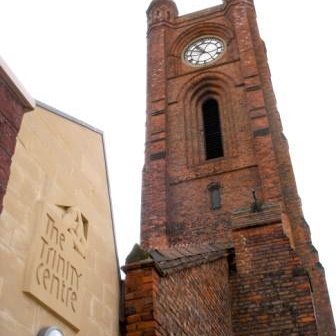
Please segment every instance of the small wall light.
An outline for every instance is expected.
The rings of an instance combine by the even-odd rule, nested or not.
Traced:
[[[40,330],[37,336],[64,336],[64,333],[58,328],[53,326],[51,327],[47,327]]]

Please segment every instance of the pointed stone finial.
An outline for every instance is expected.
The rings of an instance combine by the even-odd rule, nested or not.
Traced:
[[[135,262],[139,262],[147,259],[151,257],[150,256],[149,253],[145,250],[141,248],[139,244],[135,244],[132,250],[126,259],[126,264],[134,263]]]
[[[172,22],[178,15],[178,10],[176,5],[174,1],[172,0],[152,0],[152,1],[147,11],[148,23],[151,24],[160,22],[164,21],[168,22]]]

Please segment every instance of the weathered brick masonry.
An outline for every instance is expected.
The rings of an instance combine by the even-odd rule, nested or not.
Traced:
[[[129,264],[123,268],[127,275],[125,285],[125,311],[127,322],[127,335],[137,336],[152,335],[168,336],[173,335],[231,335],[231,317],[229,285],[229,268],[227,258],[229,254],[229,249],[223,245],[204,245],[204,246],[172,248],[168,250],[151,251],[148,259]]]
[[[242,213],[233,215],[233,239],[235,248],[237,265],[237,272],[230,278],[232,301],[233,334],[250,336],[251,334],[264,335],[318,335],[312,298],[311,284],[308,273],[304,268],[296,253],[290,246],[288,238],[284,235],[281,219],[281,213],[277,207],[272,207],[258,214]]]
[[[15,150],[16,138],[20,128],[21,123],[24,113],[33,109],[34,102],[22,89],[2,59],[0,57],[0,214],[3,206],[3,199],[6,192],[10,172],[11,160]]]
[[[171,0],[153,0],[148,10],[148,86],[145,161],[143,176],[141,232],[141,246],[150,258],[126,266],[126,306],[128,335],[305,335],[336,336],[335,327],[323,269],[311,240],[309,228],[303,215],[288,150],[275,100],[264,44],[259,34],[253,0],[227,0],[221,5],[179,17],[175,3]],[[225,42],[226,51],[217,60],[201,66],[192,66],[182,58],[189,44],[204,37],[214,37]],[[211,159],[207,158],[205,139],[204,103],[211,100],[218,105],[219,120],[217,126],[222,136],[223,154]],[[203,260],[202,264],[192,265],[183,261],[187,255],[171,257],[179,249],[191,249],[196,253],[188,255],[188,260],[198,259],[201,254],[196,252],[201,248],[205,249],[218,245],[225,246],[226,254],[217,260]],[[175,264],[174,272],[167,274],[163,271],[160,253]],[[204,47],[198,47],[199,54],[205,51]],[[133,295],[140,295],[142,299],[134,299]]]

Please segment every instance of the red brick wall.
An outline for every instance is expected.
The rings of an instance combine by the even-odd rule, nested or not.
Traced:
[[[144,170],[142,196],[142,219],[141,234],[143,246],[164,247],[173,243],[191,243],[195,240],[189,233],[198,231],[198,238],[205,242],[209,237],[220,236],[230,240],[229,233],[222,230],[227,213],[239,208],[249,206],[252,201],[252,189],[256,190],[259,198],[267,202],[281,201],[282,197],[277,165],[272,140],[256,55],[254,41],[248,16],[253,8],[249,1],[231,1],[225,10],[221,5],[199,13],[179,17],[169,22],[159,21],[149,25],[148,40],[148,88],[146,157]],[[205,161],[200,118],[200,103],[208,96],[214,97],[218,100],[221,112],[221,125],[224,142],[224,158],[210,161]],[[185,46],[194,39],[203,35],[216,35],[227,41],[227,51],[222,58],[210,66],[193,68],[184,64],[181,58]],[[223,202],[222,208],[215,212],[210,209],[207,187],[212,182],[219,183]],[[208,225],[209,221],[223,224],[216,234],[213,227],[219,224]],[[158,8],[164,4],[158,2]],[[178,236],[174,233],[178,227]]]
[[[230,210],[241,207],[250,207],[252,200],[252,194],[251,190],[256,187],[255,181],[258,181],[258,173],[255,168],[251,168],[225,174],[220,174],[213,176],[205,176],[202,178],[186,181],[169,187],[169,201],[168,222],[167,226],[169,231],[170,242],[173,244],[180,243],[198,243],[218,241],[227,242],[231,241],[231,230],[228,224],[230,215]],[[211,209],[210,193],[207,187],[212,183],[218,183],[220,187],[220,191],[222,203],[222,208],[215,210]]]
[[[225,258],[215,262],[177,272],[161,279],[157,289],[156,300],[154,304],[156,321],[158,322],[158,327],[159,335],[165,336],[176,335],[231,335],[230,296],[228,282],[228,268],[227,261]]]
[[[228,276],[228,266],[226,258],[224,258],[213,262],[175,272],[164,277],[158,275],[153,264],[149,262],[140,263],[126,266],[127,274],[125,285],[125,310],[127,336],[147,336],[156,335],[160,336],[183,335],[207,335],[226,336],[231,335],[231,323],[230,298]]]
[[[154,267],[152,262],[145,264],[140,263],[126,270],[127,274],[125,282],[125,298],[124,307],[126,326],[125,335],[130,336],[148,336],[157,335],[156,331],[158,326],[154,318],[154,302],[155,292],[159,279],[158,275]]]
[[[141,240],[143,246],[164,247],[172,243],[180,242],[182,237],[183,242],[193,242],[194,238],[188,233],[199,231],[197,239],[206,240],[215,235],[227,238],[228,234],[222,230],[228,212],[233,209],[248,206],[252,200],[251,189],[257,189],[259,196],[263,197],[264,191],[261,187],[261,181],[253,146],[253,134],[247,109],[248,100],[243,86],[237,41],[233,38],[235,33],[231,22],[224,16],[222,7],[218,6],[204,14],[207,25],[194,15],[178,18],[169,23],[162,21],[150,25],[148,35],[148,88],[146,156],[143,179]],[[205,161],[198,114],[201,100],[210,93],[220,104],[225,156],[223,160]],[[215,66],[204,68],[190,68],[182,62],[181,55],[187,43],[202,34],[217,35],[228,41],[228,51]],[[215,212],[210,209],[207,186],[213,182],[219,183],[223,200],[223,207]],[[175,234],[175,227],[179,228],[178,235]],[[214,226],[220,228],[215,234]],[[208,225],[209,220],[217,224]]]
[[[17,135],[19,131],[24,112],[24,108],[13,95],[6,82],[0,78],[0,212],[1,214],[3,203],[3,198],[5,194],[10,173],[11,158],[14,153]]]
[[[308,275],[296,253],[290,247],[288,238],[284,235],[281,222],[271,225],[234,230],[233,235],[237,264],[237,273],[230,278],[232,301],[232,310],[233,330],[235,336],[265,335],[318,335],[310,285]]]
[[[315,311],[319,335],[336,336],[335,325],[323,268],[318,259],[318,255],[312,243],[310,233],[309,227],[304,219],[299,195],[296,186],[295,179],[288,148],[288,144],[283,132],[279,113],[277,109],[276,101],[272,85],[265,47],[260,37],[254,10],[251,6],[246,16],[251,32],[251,40],[255,54],[255,57],[267,113],[271,138],[271,145],[276,165],[271,168],[268,164],[264,164],[264,173],[279,179],[281,190],[281,201],[285,215],[288,219],[288,224],[285,229],[304,267],[309,273],[314,290],[312,294],[315,305]],[[256,147],[256,154],[259,155],[259,162],[264,162],[267,157],[267,151],[265,146]]]
[[[161,248],[176,244],[202,243],[220,241],[235,244],[230,227],[230,215],[238,209],[249,208],[252,201],[251,189],[256,190],[258,199],[267,204],[276,204],[281,208],[283,221],[282,229],[291,240],[282,242],[290,254],[290,246],[294,247],[301,264],[309,273],[314,290],[313,297],[319,334],[332,336],[336,333],[323,270],[311,242],[309,229],[304,220],[289,154],[287,142],[282,132],[282,127],[272,86],[265,48],[259,34],[253,0],[229,0],[226,7],[218,6],[195,13],[178,17],[171,1],[159,0],[149,9],[148,52],[148,84],[146,154],[143,178],[141,240],[142,247]],[[217,98],[220,106],[225,157],[205,162],[201,131],[200,110],[201,102],[209,96]],[[182,61],[181,54],[189,42],[203,35],[213,35],[223,38],[227,43],[227,53],[217,61],[205,67],[189,67]],[[208,186],[213,182],[219,185],[223,207],[217,210],[211,210]],[[236,263],[249,262],[250,254],[239,254]],[[303,281],[302,277],[293,276],[293,288]],[[288,304],[290,297],[283,296],[284,304]],[[172,11],[169,20],[166,14],[167,10]]]

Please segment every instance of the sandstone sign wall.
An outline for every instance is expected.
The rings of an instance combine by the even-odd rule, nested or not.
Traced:
[[[109,198],[102,134],[97,131],[57,113],[41,103],[34,111],[25,115],[19,135],[12,162],[10,176],[0,221],[1,234],[0,239],[0,334],[8,336],[34,336],[44,327],[58,326],[66,336],[77,335],[85,335],[114,336],[119,335],[119,275]]]

